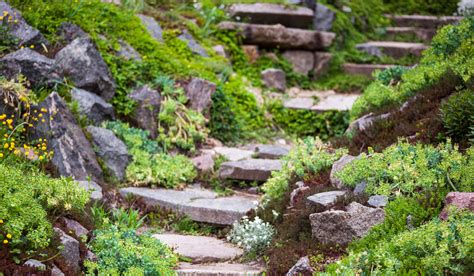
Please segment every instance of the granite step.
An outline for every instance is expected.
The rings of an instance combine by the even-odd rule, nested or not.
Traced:
[[[377,70],[384,70],[395,66],[397,65],[387,64],[360,64],[350,63],[347,63],[343,64],[343,71],[348,74],[353,75],[363,75],[368,77],[372,77],[373,72]]]
[[[464,18],[460,16],[437,16],[415,15],[386,15],[387,18],[391,20],[394,26],[399,27],[415,27],[436,29],[442,26],[457,23]]]
[[[306,30],[291,28],[287,28],[282,25],[273,25],[253,24],[232,22],[226,21],[227,22],[222,22],[217,26],[221,30],[227,30],[236,31],[242,36],[244,44],[252,45],[256,45],[264,47],[284,49],[317,50],[323,50],[331,46],[335,37],[335,33],[318,31]]]
[[[358,94],[339,94],[332,91],[327,91],[323,92],[317,92],[313,93],[310,97],[308,95],[295,97],[290,98],[283,101],[284,108],[294,109],[298,109],[309,110],[317,112],[336,111],[346,111],[351,109],[353,104],[360,95]]]
[[[400,36],[405,36],[417,38],[419,40],[426,42],[430,42],[436,33],[436,29],[427,28],[407,27],[388,27],[385,29],[386,35],[386,40],[392,40]]]
[[[120,189],[121,196],[134,196],[141,199],[150,207],[158,207],[163,208],[186,215],[195,221],[200,222],[222,225],[230,225],[239,220],[258,205],[259,196],[242,193],[237,193],[231,196],[220,197],[213,190],[203,189],[197,185],[181,190],[174,190],[159,188],[128,187]]]
[[[265,275],[264,270],[261,266],[255,265],[243,264],[229,263],[224,263],[197,264],[184,263],[180,263],[176,271],[178,276],[256,276]]]
[[[246,181],[258,181],[262,182],[268,180],[271,176],[272,171],[279,171],[282,165],[280,160],[264,159],[248,159],[244,160],[230,162],[226,162],[222,163],[219,172],[219,177],[222,179],[245,180]]]
[[[229,13],[232,18],[242,21],[254,24],[267,24],[271,25],[278,24],[293,28],[302,28],[306,29],[313,25],[314,11],[306,7],[290,7],[278,4],[264,3],[256,3],[254,4],[234,4],[229,7]]]
[[[422,52],[429,47],[421,43],[402,42],[390,41],[370,41],[365,43],[357,44],[356,47],[359,50],[378,57],[385,55],[395,58],[401,58],[410,55],[421,56]]]

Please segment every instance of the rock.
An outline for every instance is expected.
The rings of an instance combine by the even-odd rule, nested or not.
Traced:
[[[286,87],[286,75],[284,71],[280,69],[269,68],[261,72],[261,77],[266,87],[271,88],[273,88],[280,91],[285,91]]]
[[[8,34],[14,37],[18,41],[17,45],[23,45],[28,48],[31,45],[39,46],[42,44],[49,44],[48,42],[42,35],[38,30],[28,25],[21,15],[19,11],[13,8],[4,1],[0,1],[0,13],[3,18],[2,25],[6,25]]]
[[[356,45],[357,50],[363,51],[371,55],[375,56],[380,57],[384,55],[390,56],[394,58],[401,58],[409,55],[420,56],[423,51],[429,47],[421,43],[402,42],[382,41],[371,41]]]
[[[301,258],[300,258],[296,264],[287,272],[286,276],[294,276],[309,275],[313,275],[314,270],[311,267],[309,258],[306,256]]]
[[[325,74],[329,69],[332,58],[332,54],[327,52],[315,52],[314,55],[314,68],[313,70],[315,78]]]
[[[458,209],[467,209],[471,211],[472,212],[474,212],[474,192],[449,192],[445,199],[445,206],[440,215],[441,220],[445,220],[448,218],[449,214],[449,209],[453,206]]]
[[[53,264],[51,271],[51,276],[63,276],[65,275],[57,266]]]
[[[373,123],[377,121],[386,119],[390,117],[390,113],[380,114],[382,115],[376,115],[372,113],[369,113],[350,123],[350,124],[346,132],[351,132],[364,131],[370,127]]]
[[[414,36],[420,40],[427,42],[430,42],[436,33],[436,29],[427,28],[405,27],[388,27],[384,30],[389,40],[394,40],[399,36]]]
[[[221,22],[218,26],[219,29],[224,30],[233,30],[238,31],[239,35],[243,35],[243,43],[271,48],[308,50],[323,50],[330,47],[335,37],[335,33],[287,28],[281,25],[263,25],[242,23],[230,22]]]
[[[372,77],[373,72],[377,70],[384,70],[395,66],[397,65],[383,64],[361,64],[345,63],[347,64],[343,64],[343,71],[348,74],[355,75],[363,75],[368,77]]]
[[[332,28],[333,23],[335,19],[335,12],[331,10],[325,6],[317,2],[315,10],[314,23],[314,29],[320,31],[330,31]]]
[[[289,149],[286,147],[279,146],[273,145],[257,145],[255,148],[256,155],[258,158],[265,159],[279,159],[289,154]]]
[[[100,124],[104,121],[111,120],[115,120],[114,109],[112,105],[104,101],[102,98],[95,94],[82,89],[74,88],[71,91],[71,95],[73,100],[77,101],[79,108],[80,114],[86,116],[90,121],[96,125]]]
[[[253,181],[265,181],[270,178],[272,172],[280,170],[282,166],[280,160],[258,159],[247,159],[245,160],[229,162],[224,162],[221,166],[219,172],[219,177],[222,179],[231,179]]]
[[[305,187],[305,183],[301,181],[300,181],[295,184],[298,187],[292,191],[290,195],[290,208],[294,207],[296,205],[297,201],[298,198],[306,191],[310,189],[310,187],[306,186]]]
[[[125,41],[121,40],[119,40],[120,49],[121,50],[117,51],[117,55],[122,57],[126,59],[126,60],[130,60],[132,59],[137,61],[141,61],[141,57],[139,53],[129,44]]]
[[[138,88],[127,96],[136,103],[136,105],[131,119],[135,125],[150,132],[150,137],[154,140],[157,136],[157,129],[158,125],[157,123],[159,111],[160,111],[161,97],[158,91],[152,89],[146,85]]]
[[[350,110],[357,99],[361,94],[346,94],[348,93],[340,94],[334,93],[320,99],[316,104],[311,107],[311,110],[319,112],[332,111],[330,110],[339,111],[346,111]]]
[[[33,267],[41,271],[47,270],[46,269],[46,265],[39,261],[34,259],[29,259],[22,265],[25,266]],[[1,8],[0,11],[1,13]],[[1,5],[1,1],[0,3]]]
[[[202,113],[208,113],[212,102],[211,98],[212,94],[216,91],[216,85],[213,83],[203,79],[198,78],[194,78],[185,86],[185,93],[189,100],[190,107],[195,110]]]
[[[91,251],[89,250],[88,249],[86,253],[85,260],[87,260],[93,262],[97,262],[98,260],[97,256]]]
[[[89,232],[89,231],[78,222],[74,220],[65,218],[63,218],[65,226],[68,231],[68,234],[71,233],[76,237],[87,236]]]
[[[59,79],[59,76],[55,73],[54,66],[54,61],[28,48],[24,48],[6,55],[0,59],[0,75],[8,79],[13,79],[20,73],[26,77],[27,79],[33,86],[46,85],[50,84],[55,79]]]
[[[311,9],[304,7],[296,7],[292,8],[282,5],[267,3],[257,3],[253,4],[234,4],[229,7],[229,15],[236,19],[239,18],[249,23],[273,25],[276,24],[281,24],[288,27],[297,28],[307,28],[312,25],[314,13]]]
[[[370,206],[378,208],[382,208],[386,206],[388,202],[388,197],[383,195],[376,195],[369,197],[368,203]]]
[[[179,264],[178,268],[176,270],[177,276],[227,276],[259,276],[264,275],[264,268],[257,265],[253,265],[234,263],[227,263],[229,262],[221,263],[198,264],[184,263],[184,262]]]
[[[56,61],[55,65],[63,74],[71,79],[75,86],[97,94],[105,100],[109,100],[115,95],[115,84],[107,66],[91,39],[87,38],[77,38],[57,53],[55,57]]]
[[[360,195],[364,194],[366,189],[367,183],[366,181],[361,181],[363,182],[358,183],[354,189],[354,191],[353,191],[355,195]]]
[[[198,187],[190,187],[183,190],[156,189],[146,188],[131,187],[119,189],[122,196],[132,195],[142,199],[148,207],[158,207],[166,209],[186,215],[195,221],[223,225],[231,225],[240,219],[257,206],[259,198],[253,195],[243,194],[242,193],[223,197],[211,190],[201,189]]]
[[[210,154],[202,154],[202,155],[192,158],[191,160],[196,168],[197,168],[199,172],[205,173],[212,172],[215,164],[213,156]]]
[[[347,191],[330,191],[328,192],[318,193],[308,197],[307,200],[308,201],[319,208],[324,209],[329,209],[334,206],[337,202],[338,198],[343,197],[347,194]]]
[[[113,131],[103,128],[92,126],[87,126],[87,131],[91,136],[91,140],[97,155],[101,158],[109,174],[113,177],[120,181],[124,180],[126,169],[131,160],[131,159],[128,153],[126,145],[118,138],[114,135]]]
[[[259,191],[259,188],[257,187],[251,187],[247,189],[247,191],[250,195],[251,194],[257,195]]]
[[[164,42],[162,33],[163,31],[161,27],[157,21],[154,18],[140,14],[136,15],[138,16],[150,35],[156,40],[161,43]]]
[[[331,184],[339,189],[345,188],[344,187],[343,183],[339,180],[337,179],[336,174],[338,172],[351,162],[356,159],[356,157],[349,155],[345,155],[338,160],[339,161],[334,162],[330,173],[330,178]]]
[[[384,54],[380,48],[370,44],[364,43],[362,44],[358,44],[355,46],[357,50],[367,53],[367,54],[381,58]]]
[[[82,187],[87,191],[91,191],[91,199],[94,200],[98,201],[102,200],[103,196],[102,192],[102,188],[98,184],[93,181],[81,180],[83,181],[77,181],[78,185]]]
[[[227,58],[228,57],[225,50],[224,46],[220,45],[216,45],[212,47],[213,49],[216,53],[216,54],[225,58]]]
[[[390,19],[395,26],[400,27],[416,27],[436,29],[444,25],[450,24],[454,24],[462,20],[463,16],[438,16],[416,15],[386,15],[386,17]]]
[[[365,236],[372,227],[383,222],[385,215],[383,209],[366,207],[358,203],[354,202],[347,206],[346,211],[336,210],[332,210],[319,213],[314,213],[309,216],[311,224],[313,238],[324,244],[339,244],[344,245],[349,243],[353,240]]]
[[[48,111],[44,115],[45,123],[42,123],[37,126],[35,135],[39,138],[46,138],[49,142],[49,150],[54,150],[54,155],[51,162],[61,176],[69,176],[73,177],[77,180],[85,180],[90,177],[94,180],[102,180],[102,171],[96,159],[96,156],[89,142],[86,138],[82,130],[77,124],[72,114],[67,107],[65,101],[54,91],[39,105],[38,109],[44,108]]]
[[[67,22],[62,22],[57,31],[57,33],[62,39],[62,40],[65,44],[69,44],[70,43],[74,40],[78,38],[90,38],[88,34],[85,32],[78,26],[74,24]]]
[[[242,48],[250,63],[254,63],[260,57],[259,52],[258,46],[254,45],[243,45]]]
[[[301,74],[306,75],[314,68],[314,63],[315,59],[314,57],[314,53],[310,51],[294,50],[288,50],[283,53],[283,57],[291,64],[294,71]]]
[[[208,57],[208,55],[206,51],[194,38],[188,31],[184,30],[181,35],[178,36],[178,40],[179,39],[187,43],[188,46],[194,54],[197,54],[203,57]]]
[[[314,98],[308,97],[298,97],[296,98],[291,98],[284,100],[283,105],[285,108],[292,109],[298,109],[311,110],[312,106],[313,106],[315,101]]]
[[[175,252],[184,257],[191,259],[195,263],[204,263],[224,261],[232,260],[240,257],[243,253],[242,249],[224,241],[212,237],[169,234],[156,234],[152,236],[175,250]]]
[[[250,158],[256,153],[253,151],[245,150],[237,148],[225,147],[215,147],[213,150],[219,155],[223,156],[226,160],[233,161],[237,161]]]
[[[66,266],[62,268],[60,264],[61,269],[65,270],[65,268],[72,273],[79,275],[81,272],[80,262],[81,262],[79,245],[78,241],[66,234],[60,229],[55,227],[54,229],[55,233],[59,236],[61,245],[64,247],[60,253],[59,259],[61,260],[61,264]]]

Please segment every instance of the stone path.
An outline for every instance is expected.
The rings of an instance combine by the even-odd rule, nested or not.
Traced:
[[[346,111],[351,109],[353,104],[359,96],[358,94],[338,94],[333,91],[307,91],[300,94],[295,97],[291,97],[288,99],[284,100],[283,104],[285,108],[296,109],[313,110],[311,111],[321,112],[334,110],[339,111]]]
[[[263,275],[264,269],[260,266],[256,265],[252,265],[232,263],[221,263],[203,264],[199,264],[181,263],[176,271],[178,274],[178,276],[211,276],[215,275],[222,276],[254,276]]]
[[[223,179],[230,179],[252,181],[265,181],[270,178],[272,172],[280,170],[282,165],[281,162],[282,161],[270,159],[248,159],[244,160],[228,162],[224,162],[221,166],[219,172],[219,177]]]

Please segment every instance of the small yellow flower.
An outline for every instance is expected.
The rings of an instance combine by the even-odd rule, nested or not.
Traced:
[[[9,148],[9,143],[5,143],[4,146],[5,149]]]
[[[1,218],[0,220],[0,224],[3,224],[4,222]]]
[[[0,158],[3,158],[4,156],[4,154],[2,153],[0,153]]]
[[[12,237],[12,235],[8,233],[7,236],[6,234],[7,239],[11,239]]]
[[[34,45],[30,45],[30,47],[32,50],[35,46]]]
[[[41,161],[45,158],[43,156],[39,156],[39,160]]]
[[[4,244],[8,244],[8,240],[5,239],[3,242]]]

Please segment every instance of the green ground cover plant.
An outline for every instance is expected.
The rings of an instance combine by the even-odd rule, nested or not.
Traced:
[[[447,135],[458,141],[465,139],[474,140],[474,89],[468,89],[459,92],[453,95],[442,105],[441,110],[443,124],[446,129]]]

